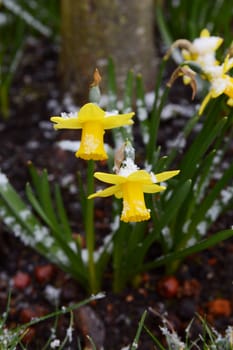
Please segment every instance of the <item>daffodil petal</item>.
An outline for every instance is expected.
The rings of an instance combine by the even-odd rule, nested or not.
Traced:
[[[113,185],[115,186],[111,186],[103,190],[98,191],[95,193],[88,196],[88,199],[90,199],[98,197],[107,197],[113,195],[119,190],[119,186],[117,185]]]
[[[80,129],[82,126],[79,122],[78,118],[65,118],[57,116],[54,116],[49,119],[54,123],[55,123],[54,126],[55,129]]]
[[[154,184],[150,185],[143,185],[143,192],[146,193],[156,193],[162,191],[163,191],[167,188],[165,186],[161,186]]]
[[[215,50],[216,50],[220,47],[223,42],[223,38],[218,37],[214,37],[216,38]]]
[[[165,181],[171,178],[172,177],[177,176],[175,175],[179,174],[180,170],[175,170],[171,171],[167,171],[159,173],[154,175],[156,180],[156,182],[160,182]]]
[[[127,181],[127,178],[116,174],[112,174],[100,172],[95,172],[94,175],[94,177],[101,181],[106,182],[104,183],[114,184],[116,184],[114,185],[123,183]]]
[[[133,181],[139,182],[142,183],[152,184],[153,183],[152,179],[151,174],[144,170],[137,170],[128,176],[128,180]]]
[[[80,123],[84,123],[90,121],[98,121],[103,122],[105,114],[105,111],[103,110],[97,105],[93,103],[87,103],[81,108],[78,114],[78,119]]]
[[[225,87],[224,93],[231,98],[233,98],[233,79],[232,77],[228,77],[228,83],[226,89]]]
[[[229,71],[233,66],[233,57],[229,58],[229,55],[227,55],[224,61],[223,66],[223,72],[225,73]]]
[[[131,119],[134,115],[135,113],[133,112],[131,113],[125,114],[121,114],[114,116],[107,116],[105,117],[103,122],[104,124],[104,129],[110,129],[126,125],[132,125],[133,123],[132,119]]]
[[[123,194],[121,186],[119,184],[119,188],[115,193],[115,197],[119,199],[123,197]]]
[[[227,105],[230,105],[228,106],[233,107],[233,98],[229,98],[227,101]]]
[[[192,57],[190,53],[188,53],[190,52],[184,49],[181,51],[181,52],[184,59],[184,60],[188,61],[192,59]]]
[[[204,28],[204,30],[203,28],[200,34],[200,36],[201,38],[206,37],[210,37],[210,33],[209,33],[208,29]]]

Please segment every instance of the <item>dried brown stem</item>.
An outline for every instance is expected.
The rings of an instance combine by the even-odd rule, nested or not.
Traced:
[[[169,58],[172,52],[175,48],[185,49],[189,51],[189,52],[193,52],[194,50],[193,44],[188,40],[186,39],[179,39],[175,41],[168,50],[165,55],[164,58],[166,61]]]
[[[175,80],[179,78],[179,77],[186,76],[190,78],[190,83],[189,83],[192,89],[192,100],[193,100],[196,94],[197,90],[197,84],[195,78],[196,73],[188,67],[178,67],[172,74],[169,81],[168,80],[167,86],[170,87],[174,84]]]

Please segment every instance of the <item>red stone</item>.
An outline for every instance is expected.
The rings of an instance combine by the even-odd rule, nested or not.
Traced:
[[[181,289],[180,290],[180,295],[183,296],[197,296],[199,295],[201,290],[201,286],[197,279],[189,279],[191,280],[186,280],[183,285]]]
[[[158,282],[158,287],[157,289],[159,294],[164,297],[167,298],[172,298],[177,296],[179,288],[179,283],[176,277],[172,276],[167,276],[163,278]]]
[[[217,261],[218,260],[214,257],[208,259],[208,263],[211,267],[212,266],[216,265]]]
[[[28,307],[21,310],[20,313],[19,317],[21,322],[24,323],[30,322],[33,318],[40,318],[47,314],[48,312],[48,311],[45,307],[38,305],[33,305],[30,307]]]
[[[37,266],[34,271],[36,279],[39,283],[45,283],[50,281],[54,273],[54,266],[50,264],[45,264],[47,265]]]
[[[27,323],[31,321],[33,317],[34,318],[38,316],[35,310],[29,308],[25,308],[20,311],[20,313],[19,317],[21,322],[23,323]]]
[[[31,279],[29,275],[30,274],[28,274],[24,272],[19,271],[13,278],[13,284],[15,288],[22,289],[26,288],[31,283]]]

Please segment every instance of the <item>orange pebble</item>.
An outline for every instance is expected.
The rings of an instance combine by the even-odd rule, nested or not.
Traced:
[[[213,315],[214,316],[223,316],[228,317],[231,315],[232,311],[232,307],[230,301],[226,299],[220,298],[219,298],[209,302],[207,306],[208,308],[209,313]]]
[[[134,300],[134,296],[130,294],[126,296],[126,301],[128,302],[132,302]]]

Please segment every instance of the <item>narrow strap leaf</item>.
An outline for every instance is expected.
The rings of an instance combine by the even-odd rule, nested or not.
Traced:
[[[165,255],[162,256],[149,263],[144,264],[142,267],[141,271],[147,271],[147,270],[159,267],[159,266],[167,264],[176,260],[182,259],[192,254],[197,253],[201,251],[209,248],[215,245],[220,242],[225,240],[233,236],[233,229],[228,229],[230,230],[224,230],[214,234],[210,237],[202,240],[196,244],[190,247]]]

